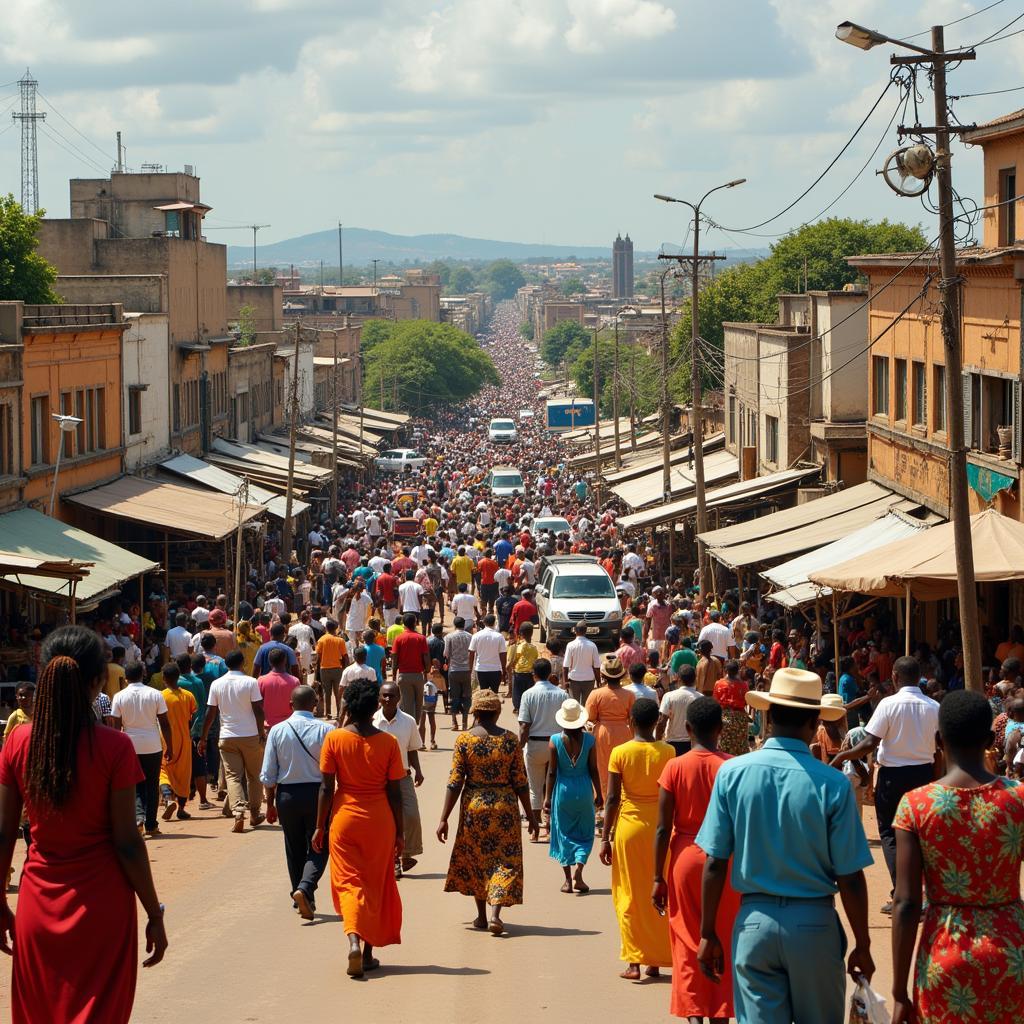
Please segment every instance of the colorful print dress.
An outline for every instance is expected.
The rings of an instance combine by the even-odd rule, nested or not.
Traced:
[[[485,901],[492,906],[509,906],[523,903],[523,863],[521,829],[517,792],[526,789],[528,784],[522,752],[517,738],[507,730],[499,735],[476,736],[469,732],[460,734],[455,741],[449,787],[462,786],[459,826],[454,843],[444,891],[461,893]]]
[[[998,1024],[1016,1019],[1024,1002],[1024,908],[1020,896],[1020,876],[1024,847],[1024,788],[1003,777],[976,788],[955,788],[935,783],[910,791],[901,800],[893,826],[917,834],[922,852],[926,900],[923,928],[916,962],[914,1001],[920,1024]]]

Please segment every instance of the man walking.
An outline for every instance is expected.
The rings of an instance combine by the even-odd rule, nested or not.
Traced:
[[[162,759],[172,760],[174,751],[166,701],[161,691],[144,682],[145,666],[140,662],[135,662],[124,669],[128,686],[113,697],[111,710],[114,726],[123,730],[133,743],[145,780],[136,784],[136,818],[139,828],[152,837],[161,833],[157,823],[157,811],[159,800],[159,780]]]
[[[497,693],[502,679],[505,675],[507,660],[507,644],[504,636],[495,629],[496,619],[493,614],[488,614],[484,620],[484,628],[472,636],[469,647],[470,675],[475,670],[479,686]]]
[[[205,755],[207,738],[215,717],[220,716],[219,749],[227,781],[227,803],[235,818],[233,832],[243,833],[246,805],[249,809],[252,828],[266,820],[261,812],[262,786],[259,779],[265,739],[263,700],[257,680],[241,671],[244,659],[241,651],[234,650],[225,659],[228,671],[212,683],[207,698],[207,710],[198,749],[201,756]]]
[[[292,899],[303,920],[313,920],[317,885],[325,869],[326,853],[312,849],[310,842],[316,827],[318,795],[322,777],[319,766],[321,748],[325,737],[334,727],[333,723],[315,719],[313,712],[317,699],[315,691],[307,684],[293,688],[290,699],[292,715],[272,727],[268,733],[260,778],[266,789],[268,823],[273,824],[279,819],[282,828]]]
[[[522,696],[518,713],[520,745],[524,750],[531,804],[538,821],[542,821],[546,830],[550,828],[549,822],[543,822],[542,810],[544,802],[546,775],[550,757],[549,742],[552,736],[562,731],[555,718],[567,696],[561,688],[550,681],[551,664],[548,658],[537,658],[532,669],[534,683]]]
[[[575,638],[566,647],[563,662],[563,672],[567,683],[569,695],[578,701],[581,705],[586,703],[587,698],[593,690],[597,680],[601,663],[597,645],[586,637],[587,623],[580,621],[574,627]]]
[[[424,683],[430,668],[428,641],[416,628],[418,620],[416,614],[409,612],[403,616],[403,632],[396,637],[392,646],[392,682],[397,683],[401,696],[401,709],[418,723],[422,708]]]
[[[455,630],[444,637],[444,658],[448,665],[448,709],[451,714],[453,731],[459,731],[458,717],[461,711],[462,730],[466,731],[471,694],[471,674],[469,648],[473,636],[465,630],[466,622],[462,617],[455,617],[453,625]]]
[[[748,692],[747,704],[766,714],[772,735],[759,750],[724,762],[715,778],[710,803],[695,843],[707,854],[702,883],[701,938],[698,956],[702,972],[717,981],[724,970],[723,937],[716,934],[716,919],[731,858],[731,883],[742,899],[731,939],[736,1020],[761,1024],[838,1024],[844,1019],[845,981],[843,974],[844,933],[833,903],[838,890],[856,943],[846,962],[849,974],[870,980],[874,972],[867,919],[867,889],[863,869],[872,863],[852,788],[844,776],[818,761],[809,751],[820,719],[834,722],[845,710],[822,703],[821,678],[804,670],[785,668],[774,673],[769,692]]]
[[[417,721],[399,708],[400,694],[399,687],[393,682],[384,684],[380,690],[380,707],[373,717],[373,725],[378,729],[395,737],[401,753],[405,775],[400,781],[403,814],[404,842],[402,853],[395,861],[395,878],[400,878],[403,871],[410,871],[417,863],[415,857],[423,853],[421,820],[416,790],[424,781],[418,757],[420,738]]]
[[[859,743],[835,756],[831,763],[837,769],[847,760],[860,760],[875,751],[879,769],[875,785],[875,809],[884,858],[894,887],[896,874],[896,840],[893,822],[901,797],[909,791],[932,782],[936,776],[935,759],[939,704],[924,694],[920,687],[921,669],[916,658],[906,656],[896,659],[891,675],[897,691],[879,702],[866,727],[867,736]],[[882,908],[882,912],[892,914],[891,898]]]

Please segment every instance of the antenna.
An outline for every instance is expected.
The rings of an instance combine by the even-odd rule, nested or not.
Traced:
[[[46,114],[36,112],[36,92],[38,83],[27,68],[25,74],[18,82],[21,95],[21,111],[12,113],[12,119],[21,123],[21,206],[25,212],[35,214],[39,207],[37,130],[36,122],[45,119]]]

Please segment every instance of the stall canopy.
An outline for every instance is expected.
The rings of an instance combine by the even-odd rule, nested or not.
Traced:
[[[736,531],[739,526],[756,526],[759,535],[754,539],[743,539],[743,533],[736,534],[739,542],[708,547],[710,555],[722,564],[734,569],[756,564],[783,561],[838,540],[873,523],[892,509],[909,513],[920,508],[920,504],[890,492],[885,492],[886,497],[824,517],[816,513],[828,511],[819,507],[826,497],[729,528]],[[803,518],[793,527],[779,531],[772,529],[772,520],[803,510]],[[796,517],[790,517],[783,522],[794,522]]]
[[[60,575],[50,575],[46,566],[73,565],[82,576],[76,586],[75,597],[82,604],[92,603],[116,590],[126,581],[160,568],[159,564],[28,507],[0,515],[0,530],[5,550],[0,556],[0,573],[5,581],[38,591],[66,597],[69,593],[69,579]],[[28,563],[25,568],[19,568],[12,559],[21,559]]]
[[[820,588],[810,581],[809,575],[819,570],[845,561],[855,554],[868,552],[898,541],[902,542],[928,529],[940,520],[936,517],[918,519],[896,512],[889,512],[867,526],[840,539],[783,563],[764,572],[760,575],[778,589],[768,595],[766,599],[790,608],[814,601],[817,597],[831,594],[831,588]]]
[[[604,480],[610,485],[616,485],[646,474],[655,469],[663,466],[663,455],[659,446],[657,453],[648,450],[626,453],[622,459],[622,468],[618,470],[610,469],[603,474]],[[674,435],[670,441],[670,465],[676,465],[691,462],[693,457],[690,448],[690,436],[688,432],[684,434]],[[704,438],[703,450],[706,455],[724,447],[724,434],[720,433]],[[660,445],[661,434],[657,436]]]
[[[635,479],[627,481],[612,488],[612,492],[633,510],[642,509],[663,500],[663,468],[660,464],[657,468]],[[726,481],[738,475],[738,462],[734,455],[726,451],[718,451],[704,458],[705,482],[708,486]],[[688,467],[672,466],[670,479],[671,485],[670,499],[684,498],[695,491],[694,470]]]
[[[364,407],[363,412],[364,420],[377,422],[383,428],[389,430],[400,430],[408,424],[411,417],[407,414],[389,411],[384,411],[369,407]],[[339,407],[357,416],[360,408],[355,404],[339,403]]]
[[[198,485],[225,494],[238,495],[243,484],[247,482],[244,477],[233,473],[187,454],[182,454],[166,460],[160,464],[161,469],[185,478]],[[272,516],[284,520],[286,513],[286,501],[284,497],[254,483],[248,482],[247,504],[261,504]],[[293,498],[292,509],[292,518],[311,508],[308,503]]]
[[[725,509],[789,490],[795,489],[800,482],[819,473],[821,468],[816,466],[800,469],[787,470],[726,485],[706,492],[706,504],[709,509]],[[616,526],[625,531],[647,528],[684,519],[696,513],[696,499],[694,495],[679,501],[672,502],[620,517]]]
[[[221,540],[239,528],[239,522],[249,522],[265,510],[259,505],[242,505],[232,496],[167,481],[126,476],[108,484],[76,494],[63,496],[65,501],[117,519],[127,520],[160,530],[207,540]]]
[[[241,473],[250,479],[276,489],[284,490],[287,486],[288,468],[287,451],[283,455],[271,444],[252,444],[220,438],[214,438],[207,458],[213,463],[236,473]],[[331,469],[313,465],[308,454],[296,454],[293,477],[293,487],[296,492],[316,489],[327,484],[332,476]],[[287,439],[278,438],[278,444],[282,441],[287,445]]]
[[[837,590],[879,596],[903,596],[908,590],[918,600],[937,600],[956,594],[958,577],[952,523],[945,523],[906,539],[876,549],[868,553],[811,573],[811,582]],[[971,517],[971,532],[976,582],[1000,582],[1024,579],[1024,523],[1002,516],[992,508]]]

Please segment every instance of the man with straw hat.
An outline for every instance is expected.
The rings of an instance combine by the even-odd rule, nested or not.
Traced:
[[[775,672],[769,690],[746,693],[747,704],[765,713],[772,733],[761,749],[726,762],[717,774],[708,810],[696,841],[708,856],[703,875],[700,965],[705,974],[717,980],[723,970],[723,947],[714,927],[731,856],[731,883],[742,899],[731,942],[736,1020],[772,1024],[825,1024],[843,1019],[845,988],[842,957],[847,942],[833,904],[838,890],[856,942],[847,960],[848,973],[870,980],[874,971],[867,920],[867,890],[863,869],[872,862],[853,793],[843,775],[813,757],[810,750],[819,719],[832,722],[844,714],[843,708],[823,703],[821,679],[815,673],[786,667]]]

